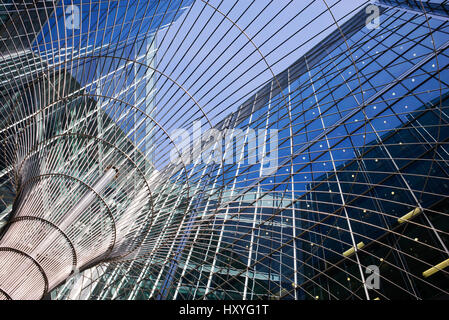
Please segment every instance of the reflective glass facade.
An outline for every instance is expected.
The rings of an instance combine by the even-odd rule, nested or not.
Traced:
[[[53,299],[292,299],[302,300],[367,299],[449,299],[449,293],[449,166],[449,91],[449,4],[445,1],[395,1],[379,0],[375,4],[379,14],[376,27],[366,22],[372,7],[366,2],[344,21],[335,21],[333,30],[285,70],[260,86],[250,98],[217,120],[204,102],[173,74],[158,66],[157,43],[164,32],[140,38],[139,19],[148,24],[147,32],[161,31],[177,19],[184,20],[179,9],[192,3],[171,1],[145,3],[138,1],[129,11],[126,2],[80,3],[82,20],[88,31],[76,35],[69,58],[55,47],[66,46],[70,36],[58,34],[57,26],[65,20],[62,13],[45,25],[23,59],[31,66],[29,54],[46,62],[43,68],[64,72],[50,82],[62,88],[62,95],[79,91],[89,97],[70,107],[74,120],[55,132],[76,132],[102,139],[93,153],[86,153],[90,145],[80,142],[74,154],[91,154],[92,159],[76,162],[86,170],[75,176],[97,191],[98,180],[88,178],[94,170],[97,178],[107,174],[113,162],[120,179],[97,192],[105,207],[99,201],[91,212],[104,213],[107,206],[119,223],[115,227],[119,246],[112,246],[110,258],[95,260],[45,294]],[[200,129],[194,122],[203,124],[201,143],[191,142],[191,150],[185,151],[168,130],[174,126],[167,118],[190,118],[194,124],[185,126],[195,137]],[[6,223],[14,195],[14,185],[5,163],[4,174]],[[172,145],[177,161],[167,161],[165,145]],[[108,12],[106,20],[92,19],[102,11]],[[30,96],[30,110],[42,108]],[[53,129],[58,122],[54,117],[45,118]],[[58,165],[45,170],[64,171]],[[49,105],[56,100],[48,98],[43,105]],[[107,227],[96,227],[104,235]],[[59,108],[68,107],[64,99]],[[48,138],[56,134],[48,129]],[[57,154],[54,147],[47,154]]]

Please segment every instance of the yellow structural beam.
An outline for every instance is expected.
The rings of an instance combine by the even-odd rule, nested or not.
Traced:
[[[445,268],[449,266],[449,259],[446,259],[446,260],[427,270],[422,273],[423,277],[427,278],[428,277]]]
[[[351,247],[350,249],[346,250],[343,254],[343,256],[348,257],[354,253],[355,251],[355,247]],[[357,249],[362,249],[360,248],[364,247],[364,243],[363,242],[359,242],[357,245]]]
[[[411,219],[422,212],[422,211],[419,207],[414,209],[405,215],[399,218],[398,217],[398,222],[401,223],[403,223]]]

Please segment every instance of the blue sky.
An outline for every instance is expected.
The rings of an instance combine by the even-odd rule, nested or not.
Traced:
[[[165,71],[192,94],[211,119],[215,117],[213,124],[218,122],[228,113],[234,110],[263,84],[285,69],[336,28],[332,17],[327,11],[324,1],[257,0],[253,3],[246,1],[213,0],[208,3],[226,14],[229,20],[225,19],[211,7],[200,1],[195,2],[191,11],[185,13],[186,19],[182,27],[183,16],[170,28],[165,40],[159,45],[159,68]],[[351,11],[368,2],[364,0],[348,1],[331,1],[326,1],[339,23],[343,23],[346,19],[340,20]],[[248,43],[248,39],[237,27],[233,26],[230,20],[234,21],[254,43]],[[169,47],[168,39],[176,41],[176,46]],[[243,16],[239,17],[250,3],[251,7]],[[191,115],[186,115],[185,119],[177,119],[180,124]],[[161,40],[166,32],[162,32],[158,36]],[[160,105],[171,105],[172,101],[168,101]],[[225,109],[229,111],[221,115],[217,114]],[[185,36],[186,40],[177,48]],[[273,16],[282,9],[281,14]],[[275,36],[271,37],[278,29],[279,31]],[[319,18],[311,22],[323,12]],[[295,17],[299,11],[303,12]],[[257,19],[252,21],[258,15]]]

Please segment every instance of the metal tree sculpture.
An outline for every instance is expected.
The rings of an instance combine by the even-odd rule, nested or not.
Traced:
[[[40,299],[50,292],[54,298],[127,299],[350,299],[436,298],[449,296],[449,217],[448,106],[449,1],[283,0],[232,1],[210,0],[105,0],[29,1],[3,1],[0,5],[0,130],[2,137],[0,171],[0,224],[4,224],[0,240],[0,299]],[[382,285],[373,287],[367,280],[372,270]]]

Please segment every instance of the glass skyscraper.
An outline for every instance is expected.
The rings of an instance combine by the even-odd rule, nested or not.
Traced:
[[[64,91],[86,90],[94,116],[80,117],[76,107],[72,107],[73,125],[63,125],[64,130],[75,131],[103,139],[93,153],[86,152],[91,146],[80,143],[75,152],[93,159],[80,161],[77,168],[94,168],[100,173],[86,182],[95,191],[113,166],[121,180],[108,183],[99,193],[104,202],[91,212],[102,213],[108,206],[117,220],[117,240],[123,229],[123,243],[111,249],[110,259],[96,259],[43,295],[55,299],[263,299],[331,300],[338,299],[449,299],[449,149],[449,115],[447,110],[449,94],[449,3],[445,1],[379,1],[364,4],[342,21],[329,14],[334,29],[286,69],[267,81],[233,111],[214,123],[199,99],[172,75],[168,75],[158,67],[157,39],[170,33],[161,26],[183,21],[190,2],[137,2],[131,11],[125,2],[109,2],[105,8],[81,1],[80,12],[108,12],[107,18],[74,41],[69,54],[56,50],[69,36],[57,36],[58,19],[50,19],[37,38],[33,50],[46,52],[45,63],[58,70],[58,60],[62,60],[64,84],[76,83],[76,88]],[[162,119],[190,117],[193,138],[186,149],[168,130],[170,122]],[[23,213],[29,198],[14,200],[14,179],[4,175],[2,188],[6,224],[13,200]],[[143,21],[161,16],[154,29],[148,27],[144,30],[155,35],[140,37],[139,12]],[[167,162],[165,144],[172,144],[176,160]],[[81,20],[91,27],[94,15],[88,14]],[[189,103],[197,113],[188,113],[181,106]],[[32,151],[19,149],[19,161]],[[14,126],[4,129],[7,137],[13,136]],[[95,226],[104,236],[108,228]],[[46,205],[51,207],[56,199],[50,197]],[[24,56],[25,64],[32,66],[29,56]],[[51,157],[56,151],[56,147],[47,152]],[[113,38],[99,40],[99,34]],[[110,26],[111,32],[98,32]],[[53,50],[44,46],[54,42]],[[115,145],[119,151],[111,157]],[[6,163],[1,170],[8,172]]]

